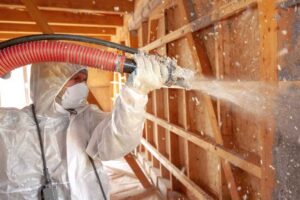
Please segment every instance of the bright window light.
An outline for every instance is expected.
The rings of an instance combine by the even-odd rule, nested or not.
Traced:
[[[29,91],[29,84],[30,66],[26,66],[26,67],[17,68],[11,72],[11,77],[8,79],[1,79],[0,77],[0,106],[3,107],[9,107],[22,108],[25,106],[30,104]]]

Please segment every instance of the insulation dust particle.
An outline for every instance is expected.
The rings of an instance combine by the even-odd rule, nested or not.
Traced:
[[[293,116],[288,117],[292,120],[293,118]]]
[[[220,163],[219,165],[218,163],[217,170],[220,171],[221,167],[220,168]]]
[[[201,129],[200,133],[203,137],[204,135],[204,133]]]
[[[231,184],[229,182],[228,184],[228,188],[230,189],[231,188]]]
[[[271,165],[269,165],[270,169],[275,170],[275,168]]]
[[[235,66],[240,67],[242,65],[240,63],[236,61],[235,64]]]
[[[241,191],[242,188],[240,187],[242,186],[238,186],[237,189],[239,191]]]
[[[279,66],[279,63],[277,67],[280,72],[282,69],[280,65]]]
[[[199,99],[195,97],[195,102],[196,106],[200,104],[199,100],[197,100]]]
[[[219,127],[222,127],[222,122],[217,123],[219,124]]]
[[[242,198],[243,200],[247,200],[248,199],[248,195],[246,194],[244,194]]]
[[[281,49],[278,53],[278,56],[282,56],[287,54],[288,53],[288,49],[286,48]]]
[[[283,30],[280,32],[284,35],[287,35],[287,30]]]
[[[298,127],[296,126],[293,127],[295,128],[293,129],[298,130]]]
[[[96,3],[96,1],[95,0],[91,2],[93,3],[91,4],[95,5]]]
[[[114,11],[119,11],[120,10],[119,6],[114,6]]]

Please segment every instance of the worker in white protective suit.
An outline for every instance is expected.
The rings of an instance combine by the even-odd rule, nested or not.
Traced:
[[[45,184],[45,175],[43,167],[41,144],[38,133],[39,128],[49,175],[57,193],[58,199],[86,200],[109,199],[109,182],[102,168],[101,161],[116,159],[121,157],[132,151],[140,142],[144,121],[144,108],[147,102],[147,93],[152,90],[160,88],[163,83],[163,78],[160,72],[160,66],[154,57],[148,57],[141,55],[136,55],[137,69],[131,76],[129,82],[125,85],[116,101],[112,113],[104,113],[95,106],[86,104],[88,89],[86,84],[87,72],[85,67],[64,63],[49,63],[33,64],[31,70],[31,96],[35,109],[31,105],[20,110],[12,108],[0,108],[0,200],[41,199],[41,191]],[[105,198],[99,186],[99,178],[105,194]],[[94,163],[97,172],[96,174],[92,163]],[[37,119],[37,125],[34,119],[35,114]]]

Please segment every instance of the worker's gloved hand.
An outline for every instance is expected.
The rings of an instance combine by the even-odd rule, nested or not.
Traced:
[[[126,84],[127,85],[132,88],[136,91],[140,93],[145,95],[149,93],[150,91],[161,88],[163,85],[165,81],[165,77],[162,64],[159,62],[157,57],[153,55],[149,55],[137,54],[134,57],[135,63],[136,61],[137,66],[136,70],[132,73],[130,75]]]

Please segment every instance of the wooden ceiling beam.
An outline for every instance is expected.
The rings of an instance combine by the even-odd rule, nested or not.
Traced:
[[[115,35],[116,33],[116,28],[112,27],[73,27],[54,26],[50,26],[52,30],[56,33],[79,34],[77,35],[98,35],[96,36],[105,35]],[[2,23],[4,24],[0,24],[0,33],[16,33],[23,34],[21,33],[32,34],[39,34],[42,32],[40,28],[37,25],[33,24],[29,24],[25,26],[17,24],[16,24]]]
[[[80,13],[74,13],[58,11],[40,11],[45,18],[49,25],[66,26],[79,26],[94,27],[107,26],[112,27],[119,26],[123,26],[123,17],[119,15],[104,15],[102,14],[96,15]],[[29,14],[26,10],[13,10],[4,8],[0,8],[0,23],[28,24],[34,24],[34,22]]]
[[[16,37],[21,37],[29,35],[30,34],[22,33],[1,33],[0,31],[0,41],[4,41],[9,39],[18,38]],[[111,36],[105,35],[107,36],[91,36],[91,37],[104,40],[111,41]]]
[[[41,12],[37,7],[34,1],[35,0],[22,0],[23,3],[26,7],[26,9],[31,17],[36,23],[38,25],[39,29],[41,29],[43,33],[49,34],[54,33],[50,26],[49,26],[47,21]]]
[[[105,13],[126,13],[133,12],[134,8],[134,1],[132,0],[108,0],[110,1],[104,0],[85,1],[79,0],[71,0],[73,1],[65,0],[54,1],[40,0],[36,0],[36,5],[40,8],[38,9],[43,10],[44,9],[40,9],[41,7],[45,9],[49,8],[54,9],[60,10],[64,9],[69,10],[71,9],[76,10],[86,10],[91,12],[94,11]],[[4,6],[12,8],[14,6],[21,6],[23,5],[21,1],[22,0],[1,0],[1,3],[2,7]]]

